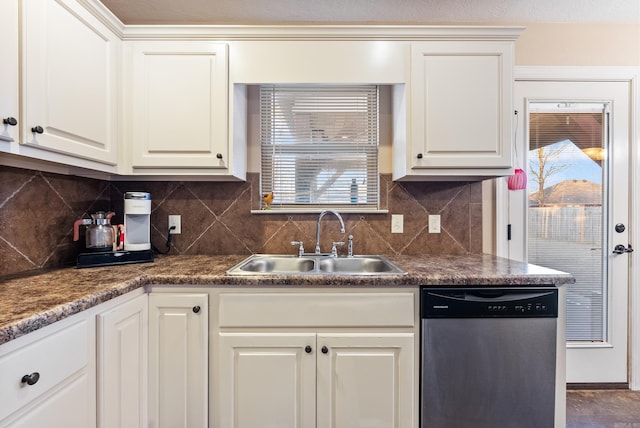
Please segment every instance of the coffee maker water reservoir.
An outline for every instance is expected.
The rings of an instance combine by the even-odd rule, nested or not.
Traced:
[[[151,249],[150,232],[151,197],[149,193],[143,192],[126,192],[124,195],[124,223],[125,227],[124,242],[124,249],[128,251],[138,251]]]

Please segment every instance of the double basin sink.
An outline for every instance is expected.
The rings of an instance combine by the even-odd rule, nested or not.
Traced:
[[[304,255],[300,256],[286,255],[252,255],[237,265],[230,269],[227,273],[231,275],[272,275],[279,274],[300,275],[317,274],[322,275],[326,274],[351,275],[376,275],[405,274],[405,272],[383,256],[375,255],[344,257],[338,257],[323,255]]]

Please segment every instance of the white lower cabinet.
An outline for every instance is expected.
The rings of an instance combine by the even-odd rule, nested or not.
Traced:
[[[328,428],[352,427],[393,428],[412,427],[414,367],[413,369],[414,333],[318,333],[317,384],[317,426]]]
[[[288,428],[315,427],[316,415],[316,335],[312,333],[277,333],[221,333],[217,351],[220,356],[220,392],[217,411],[221,418],[219,427],[261,428],[268,427]]]
[[[147,409],[148,311],[148,295],[144,293],[105,312],[98,314],[97,318],[98,340],[97,358],[98,372],[98,412],[97,419],[99,428],[117,427],[121,428],[148,427]]]
[[[215,404],[218,428],[357,428],[417,428],[417,412],[416,333],[414,329],[414,301],[412,292],[376,293],[344,293],[332,292],[269,293],[232,292],[219,294],[218,319],[213,328],[218,330],[215,352],[217,356],[217,376],[212,377],[217,393]]]
[[[286,428],[372,427],[387,428],[412,427],[413,333],[356,333],[352,334],[330,333],[220,333],[220,381],[221,391],[218,412],[221,416],[220,426],[251,428],[273,427]]]
[[[93,320],[88,314],[82,313],[0,346],[0,427],[10,427],[85,428],[96,427],[95,398],[96,382],[95,377]]]
[[[149,296],[149,428],[208,428],[208,348],[209,344],[208,329],[208,293],[175,293],[151,292]]]
[[[157,286],[150,294],[141,288],[0,346],[0,427],[108,428],[418,428],[418,365],[417,299],[415,291],[379,291],[362,292],[308,289],[257,292],[253,289],[211,288],[201,293],[196,287],[185,292]],[[216,314],[209,320],[210,299]]]

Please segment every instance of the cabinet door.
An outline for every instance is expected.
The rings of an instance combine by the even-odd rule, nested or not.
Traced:
[[[105,313],[99,314],[97,318],[98,334],[98,427],[142,428],[147,426],[147,389],[148,295],[144,294]]]
[[[19,119],[18,110],[18,13],[18,0],[5,0],[0,3],[0,40],[2,40],[2,66],[0,66],[0,150],[4,151],[8,151],[10,147],[9,143],[18,139],[17,125],[11,125],[3,120],[10,118]]]
[[[86,314],[81,313],[19,338],[0,347],[0,427],[19,427],[84,428],[95,427],[95,349],[94,322]],[[25,379],[24,375],[29,375],[30,379]]]
[[[219,396],[217,412],[219,417],[218,426],[240,428],[315,428],[316,366],[315,333],[220,333],[219,344]]]
[[[434,168],[464,168],[480,170],[484,168],[512,168],[511,139],[513,67],[513,42],[424,42],[412,44],[411,87],[411,150],[407,155],[413,172],[428,174],[428,170],[421,172],[415,170]]]
[[[50,395],[45,397],[44,401],[39,403],[28,411],[16,421],[8,425],[4,425],[0,424],[1,427],[22,428],[46,427],[49,428],[89,428],[88,421],[94,420],[94,415],[90,414],[93,408],[88,402],[89,398],[87,391],[91,388],[89,377],[85,372],[79,377],[55,391]]]
[[[22,142],[27,145],[86,159],[113,166],[117,163],[117,117],[117,75],[121,41],[94,17],[75,2],[67,0],[30,0],[22,2],[22,120]],[[35,127],[42,127],[42,133],[34,132]]]
[[[208,294],[150,293],[149,301],[149,427],[160,428],[207,428],[208,420]]]
[[[355,333],[353,334],[318,334],[317,345],[319,349],[317,360],[317,402],[318,428],[366,427],[371,428],[411,428],[416,426],[414,386],[417,376],[414,372],[414,333],[383,333],[377,334]]]
[[[200,41],[178,42],[136,42],[133,46],[133,116],[132,163],[134,168],[154,167],[159,168],[208,168],[210,173],[217,169],[225,171],[228,165],[228,132],[227,45]]]

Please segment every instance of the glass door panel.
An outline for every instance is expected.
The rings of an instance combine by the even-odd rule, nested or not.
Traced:
[[[529,262],[569,272],[575,276],[576,284],[567,289],[567,341],[605,341],[606,303],[606,266],[604,262],[602,249],[606,239],[603,233],[606,228],[607,212],[603,189],[607,182],[607,104],[599,103],[531,103],[529,111],[528,226],[528,248]]]

